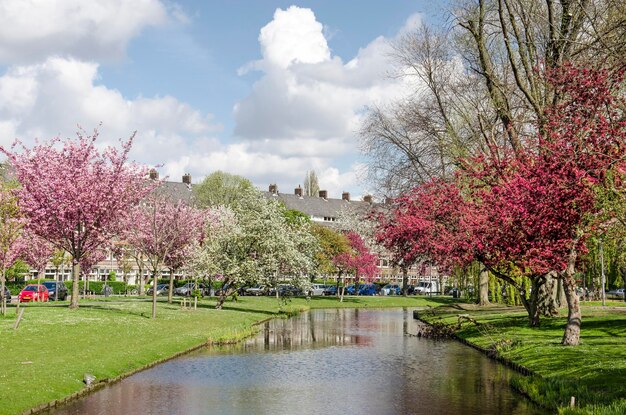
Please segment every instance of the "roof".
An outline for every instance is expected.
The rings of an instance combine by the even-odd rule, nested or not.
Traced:
[[[337,218],[342,210],[348,208],[352,208],[365,211],[371,209],[372,204],[364,201],[349,201],[341,199],[324,198],[313,196],[300,196],[293,194],[284,194],[280,193],[262,192],[268,198],[275,198],[283,202],[287,208],[299,211],[312,216],[321,218],[326,217]]]
[[[189,205],[192,205],[193,199],[193,195],[192,186],[185,183],[180,182],[176,182],[164,181],[159,189],[172,199],[172,200],[177,201],[181,201]]]

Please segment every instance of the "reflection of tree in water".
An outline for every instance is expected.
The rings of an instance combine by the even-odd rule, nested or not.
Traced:
[[[246,341],[243,347],[245,351],[264,350],[274,351],[295,350],[306,348],[320,348],[332,346],[361,345],[368,345],[372,341],[366,336],[355,333],[354,326],[350,328],[351,322],[355,322],[358,317],[358,312],[354,314],[354,310],[334,310],[333,312],[315,313],[304,313],[297,317],[286,319],[277,319],[265,322],[262,327],[263,336],[257,336]]]
[[[313,413],[336,414],[367,413],[419,415],[444,414],[526,414],[543,413],[529,408],[525,401],[512,395],[506,381],[508,369],[498,365],[474,350],[453,341],[437,341],[416,337],[417,324],[410,310],[373,310],[363,309],[356,313],[352,310],[318,310],[287,320],[276,320],[262,323],[259,335],[243,344],[207,348],[140,373],[56,411],[53,415],[72,415],[87,414],[136,415],[150,413],[171,413],[197,415],[209,413],[245,414],[258,413]]]

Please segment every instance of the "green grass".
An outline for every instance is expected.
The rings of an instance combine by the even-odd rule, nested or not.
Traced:
[[[465,322],[457,333],[458,336],[486,349],[497,350],[500,356],[526,367],[540,376],[517,378],[513,386],[527,394],[534,400],[552,409],[559,409],[560,413],[577,414],[599,414],[626,413],[626,313],[626,308],[622,306],[600,307],[594,303],[583,306],[583,320],[580,346],[566,347],[560,345],[565,325],[565,309],[558,318],[543,319],[540,328],[528,328],[526,314],[523,309],[494,306],[480,309],[470,305],[459,307],[441,307],[431,313],[422,313],[424,319],[434,322],[458,323],[458,314],[467,314],[480,322],[479,326]],[[577,406],[575,410],[566,409],[572,396],[576,397]]]
[[[182,310],[178,303],[170,305],[159,298],[157,320],[151,320],[151,302],[147,299],[130,299],[112,297],[106,300],[81,301],[79,310],[69,310],[66,302],[27,305],[22,322],[17,330],[12,329],[16,316],[16,306],[9,307],[7,316],[0,318],[0,414],[15,414],[70,395],[84,388],[83,375],[90,372],[98,380],[114,378],[209,342],[230,342],[238,340],[255,333],[254,323],[270,318],[294,314],[310,308],[361,307],[414,307],[433,306],[450,303],[451,299],[419,297],[347,297],[342,304],[334,298],[321,297],[311,299],[297,298],[284,302],[268,297],[240,297],[237,302],[226,301],[223,310],[214,310],[215,299],[201,300],[196,311]]]

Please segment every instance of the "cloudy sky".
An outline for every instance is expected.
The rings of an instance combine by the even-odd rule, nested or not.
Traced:
[[[101,124],[101,141],[113,143],[138,131],[131,158],[150,165],[160,165],[160,174],[178,182],[184,173],[191,173],[195,183],[217,169],[244,176],[263,189],[273,182],[285,193],[302,183],[306,171],[314,168],[331,197],[339,197],[343,190],[359,196],[372,190],[361,179],[364,166],[359,158],[357,132],[365,107],[399,97],[408,90],[399,80],[389,77],[388,42],[422,22],[436,22],[441,14],[440,2],[423,0],[396,0],[389,2],[363,0],[273,1],[214,0],[210,1],[130,0],[1,0],[0,5],[0,145],[8,146],[17,138],[26,143],[74,134],[78,125],[89,131]]]

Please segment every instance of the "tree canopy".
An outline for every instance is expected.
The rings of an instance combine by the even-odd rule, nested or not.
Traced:
[[[28,228],[35,234],[71,254],[75,271],[71,307],[78,308],[78,280],[80,273],[77,267],[84,256],[92,254],[122,230],[122,219],[130,212],[130,207],[138,203],[153,188],[146,181],[148,171],[146,167],[128,161],[134,135],[120,144],[120,148],[110,147],[100,151],[97,145],[98,131],[94,130],[92,136],[79,131],[76,138],[63,140],[56,138],[27,149],[18,140],[10,150],[0,146],[0,150],[8,157],[20,186],[16,190],[20,209],[28,220]]]
[[[253,188],[252,183],[244,177],[220,171],[216,171],[208,176],[200,183],[193,188],[195,200],[197,205],[202,208],[218,206],[233,206],[241,199],[246,192]]]

